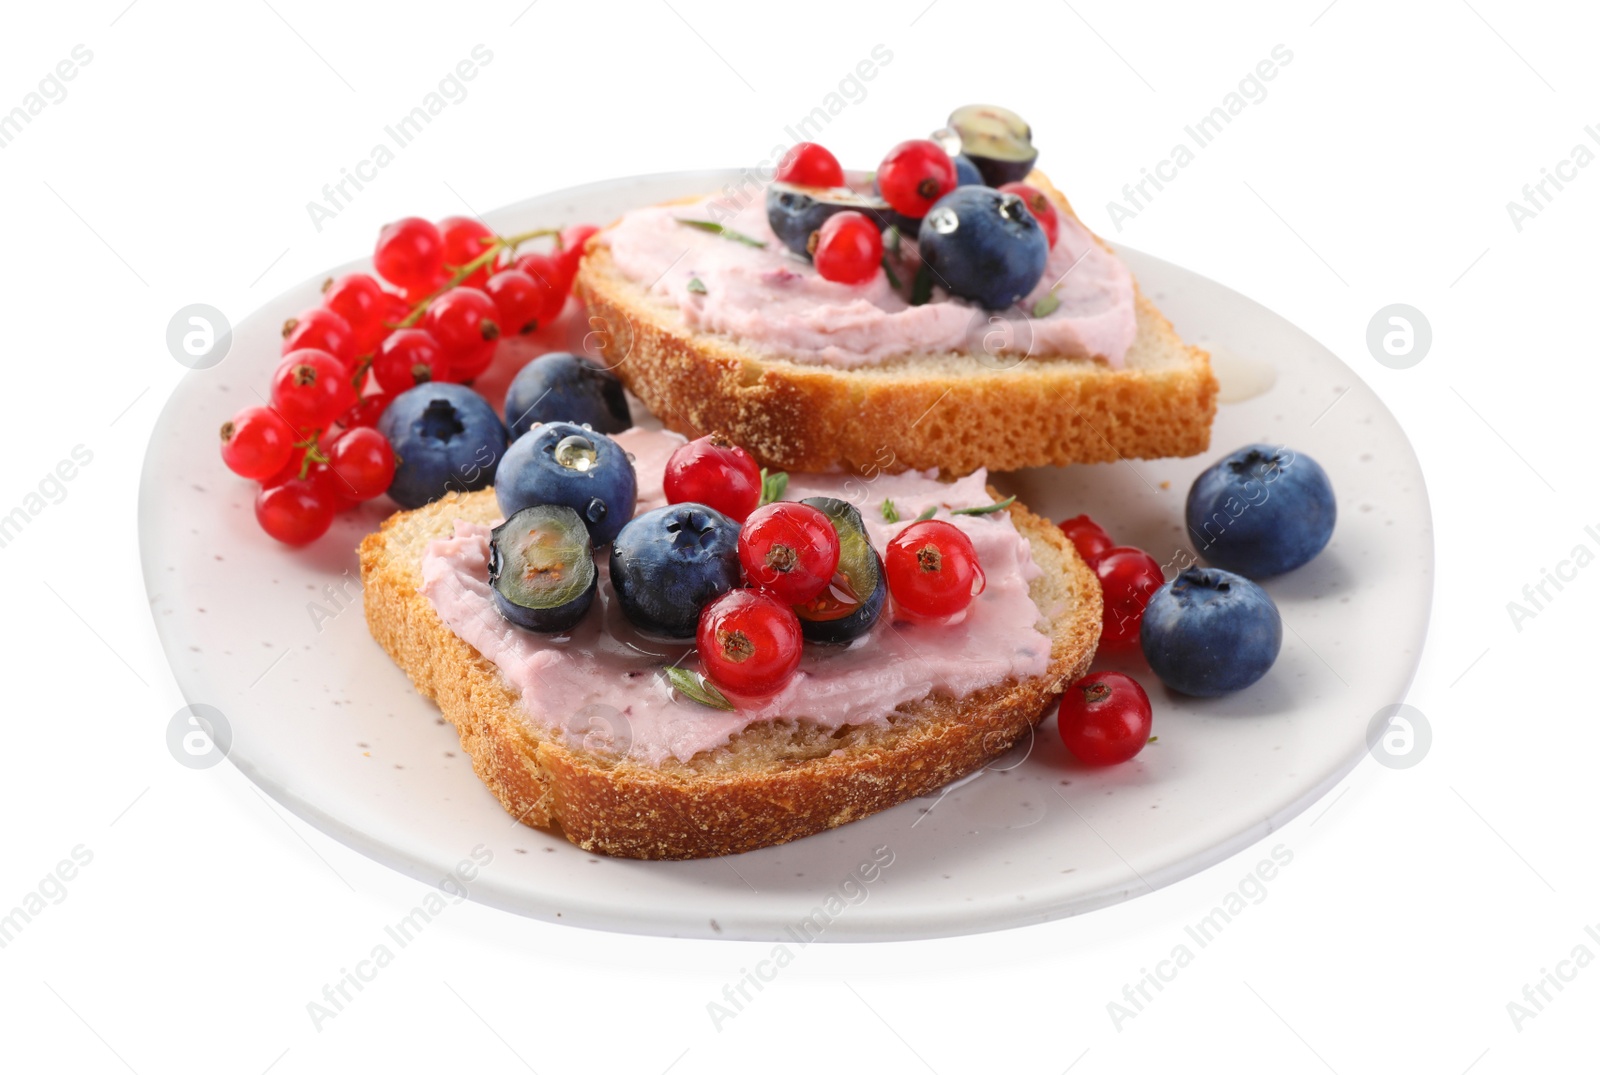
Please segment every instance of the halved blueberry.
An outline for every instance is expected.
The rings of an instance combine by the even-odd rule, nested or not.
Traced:
[[[624,526],[612,545],[609,562],[610,581],[626,618],[642,631],[671,638],[693,638],[703,606],[742,583],[738,552],[739,524],[706,505],[686,501],[641,514]]]
[[[1007,109],[989,105],[968,105],[955,110],[948,119],[948,127],[959,136],[961,153],[970,159],[989,186],[997,187],[1024,179],[1031,170],[1038,154],[1031,141],[1031,127],[1017,114]]]
[[[569,506],[539,505],[522,509],[491,531],[488,573],[496,609],[509,622],[534,631],[557,632],[571,628],[584,616],[593,601],[598,577],[588,531],[582,519]]]
[[[500,464],[495,487],[499,507],[508,518],[524,508],[539,504],[565,505],[575,510],[585,523],[595,548],[609,544],[634,513],[637,490],[635,470],[625,451],[610,438],[585,427],[566,422],[554,422],[536,426],[513,443]]]
[[[836,188],[808,187],[774,181],[767,189],[766,201],[769,224],[780,240],[794,253],[810,258],[814,235],[828,218],[839,212],[853,210],[864,213],[886,228],[895,214],[887,202],[872,194],[863,194],[844,187]]]
[[[859,511],[846,501],[830,497],[809,497],[799,502],[817,509],[829,518],[838,534],[840,549],[838,568],[828,588],[815,599],[794,609],[801,620],[802,634],[807,641],[828,644],[847,644],[869,631],[883,611],[888,591],[882,559],[871,544]]]

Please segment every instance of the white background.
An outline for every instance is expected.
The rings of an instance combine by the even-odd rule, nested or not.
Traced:
[[[1600,969],[1590,965],[1519,1029],[1506,1006],[1600,927],[1600,874],[1593,851],[1596,715],[1588,690],[1600,569],[1584,571],[1518,631],[1505,608],[1600,523],[1591,477],[1596,355],[1591,327],[1600,168],[1587,168],[1518,232],[1505,207],[1599,124],[1591,15],[1576,4],[1446,0],[1178,4],[736,2],[356,4],[105,2],[10,7],[0,39],[0,112],[12,107],[80,43],[94,58],[1,154],[7,447],[0,510],[10,510],[78,443],[95,453],[67,492],[1,553],[7,698],[0,766],[0,908],[21,899],[79,843],[94,860],[0,955],[0,1064],[17,1070],[259,1072],[402,1070],[696,1072],[856,1070],[1043,1073],[1147,1070],[1491,1072],[1588,1069]],[[770,946],[614,936],[528,921],[469,903],[451,910],[337,1018],[315,1029],[305,1009],[424,889],[268,805],[230,765],[196,773],[173,762],[163,736],[179,697],[146,613],[134,528],[138,468],[152,424],[182,371],[162,342],[173,311],[203,301],[238,319],[274,293],[367,250],[386,219],[485,210],[541,191],[631,173],[756,163],[878,43],[894,57],[824,135],[846,165],[872,167],[890,143],[926,133],[957,103],[992,99],[1029,116],[1047,168],[1090,226],[1248,293],[1327,343],[1384,397],[1411,435],[1429,480],[1440,557],[1433,625],[1411,700],[1433,724],[1432,752],[1405,772],[1364,762],[1338,790],[1260,845],[1167,889],[1082,918],[997,934],[919,943],[809,946],[740,1016],[715,1029],[705,1007]],[[319,233],[304,208],[480,42],[495,56],[456,104]],[[1279,43],[1294,56],[1256,103],[1119,234],[1104,208]],[[1295,858],[1253,907],[1135,1018],[1116,1027],[1106,1009],[1280,841]],[[1364,344],[1368,318],[1394,301],[1416,305],[1433,323],[1433,350],[1409,371],[1380,367]]]

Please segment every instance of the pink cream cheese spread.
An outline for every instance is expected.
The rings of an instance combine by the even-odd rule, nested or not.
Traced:
[[[622,275],[646,287],[655,298],[675,305],[691,328],[732,337],[746,345],[796,362],[847,368],[874,365],[904,354],[974,351],[1021,353],[1032,357],[1099,358],[1120,369],[1136,331],[1133,278],[1073,215],[1060,213],[1060,232],[1037,287],[1013,309],[991,313],[935,288],[933,300],[914,307],[881,271],[867,284],[853,285],[827,281],[804,259],[790,253],[768,225],[764,198],[759,197],[730,218],[716,199],[633,210],[600,235]],[[684,219],[714,221],[766,244],[759,248],[680,223]],[[1029,314],[1052,290],[1060,304],[1041,317]],[[690,291],[691,279],[704,286]]]
[[[846,647],[807,644],[798,672],[778,695],[728,713],[679,696],[669,688],[662,669],[675,660],[697,670],[691,643],[665,643],[637,633],[623,616],[609,585],[605,556],[599,556],[600,587],[590,611],[575,629],[559,636],[530,632],[506,622],[493,608],[487,577],[490,528],[458,519],[453,537],[432,541],[422,558],[422,592],[451,631],[492,662],[519,696],[529,722],[579,749],[620,754],[654,767],[673,757],[682,762],[722,745],[752,724],[783,718],[810,722],[830,731],[851,725],[882,724],[896,707],[940,694],[958,698],[1012,678],[1042,675],[1047,669],[1052,639],[1039,629],[1041,614],[1029,594],[1028,582],[1040,574],[1027,542],[1004,511],[986,516],[953,516],[943,509],[938,513],[971,537],[987,582],[960,622],[943,626],[892,621],[892,602],[872,630]],[[861,510],[873,545],[881,554],[888,540],[927,507],[960,508],[990,503],[981,470],[954,483],[940,483],[929,473],[884,474],[871,481],[843,476],[791,475],[786,499],[823,495],[849,500]],[[639,513],[665,505],[663,473],[667,457],[684,439],[672,433],[630,429],[614,439],[636,459]],[[879,506],[886,497],[892,500],[903,522],[884,523]]]

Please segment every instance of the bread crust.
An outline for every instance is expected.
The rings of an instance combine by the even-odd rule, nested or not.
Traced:
[[[729,745],[657,768],[577,749],[533,726],[496,667],[446,627],[420,590],[420,556],[430,540],[451,535],[456,518],[488,523],[499,517],[492,490],[482,490],[393,515],[359,547],[365,611],[369,631],[457,731],[478,776],[514,818],[533,827],[557,832],[585,850],[638,859],[689,859],[737,853],[801,838],[864,817],[966,775],[1002,754],[1030,730],[1068,683],[1088,670],[1100,634],[1101,596],[1097,580],[1056,526],[1015,504],[1009,509],[1044,573],[1030,588],[1052,640],[1049,668],[1044,676],[1001,684],[961,699],[935,697],[901,708],[886,728],[852,727],[837,737],[802,722],[776,722],[753,735],[767,741],[754,762]]]
[[[939,468],[957,476],[984,466],[995,470],[1198,454],[1208,448],[1218,389],[1206,351],[1184,344],[1169,322],[1135,284],[1137,333],[1121,370],[1100,360],[958,354],[909,356],[869,367],[844,369],[797,362],[690,328],[676,310],[618,272],[606,246],[591,239],[574,285],[595,329],[587,339],[631,391],[668,427],[692,437],[721,430],[770,466],[798,470]],[[1070,204],[1037,172],[1028,177],[1070,215]]]

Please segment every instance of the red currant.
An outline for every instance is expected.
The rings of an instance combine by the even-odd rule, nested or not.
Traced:
[[[756,509],[745,521],[738,538],[738,552],[747,583],[791,606],[809,602],[827,588],[838,566],[840,555],[838,534],[829,518],[816,508],[801,503],[777,502]]]
[[[898,608],[918,618],[942,619],[961,613],[984,587],[985,579],[970,538],[954,524],[941,520],[925,520],[910,524],[890,541],[885,556],[885,567],[890,593]]]
[[[438,341],[427,330],[416,328],[397,330],[384,340],[373,359],[372,372],[380,387],[386,392],[399,394],[419,383],[450,380],[450,366]]]
[[[257,406],[244,409],[221,427],[222,455],[225,464],[235,473],[245,478],[259,481],[275,474],[289,461],[296,437],[292,427],[268,407]]]
[[[813,260],[819,275],[830,281],[853,285],[869,282],[878,272],[883,256],[883,244],[878,225],[864,214],[850,209],[829,216],[814,236]]]
[[[519,257],[513,267],[529,276],[536,285],[541,299],[537,319],[542,324],[547,324],[559,315],[564,305],[571,283],[571,274],[559,255],[533,253]]]
[[[577,253],[580,257],[588,240],[600,230],[598,226],[591,224],[578,224],[569,226],[560,232],[561,252],[565,254]]]
[[[1120,672],[1092,673],[1071,684],[1063,694],[1059,708],[1058,727],[1065,746],[1080,761],[1089,766],[1113,765],[1129,760],[1139,753],[1149,741],[1152,724],[1151,704],[1147,694],[1137,681]]]
[[[313,462],[306,467],[305,481],[309,484],[316,494],[330,504],[336,513],[356,505],[361,500],[355,494],[355,488],[327,464],[322,462]]]
[[[402,295],[389,292],[384,292],[384,307],[383,328],[385,336],[399,327],[409,316],[415,304]]]
[[[1055,205],[1043,192],[1028,184],[1021,182],[1012,182],[999,187],[1000,191],[1017,195],[1021,199],[1045,232],[1049,247],[1053,248],[1056,244],[1060,227],[1060,219]]]
[[[432,302],[423,317],[422,326],[436,339],[443,350],[453,379],[466,382],[483,373],[492,362],[501,330],[494,301],[484,292],[475,288],[460,286],[452,289]]]
[[[721,434],[715,433],[686,443],[675,450],[666,464],[664,475],[664,490],[669,503],[703,503],[742,524],[760,502],[762,487],[760,468],[748,452]]]
[[[418,292],[425,293],[435,288],[443,275],[444,257],[443,240],[438,228],[433,223],[418,217],[409,217],[387,225],[381,230],[374,254],[374,265],[380,276],[409,295]]]
[[[391,297],[372,276],[364,273],[352,273],[330,282],[323,290],[323,306],[345,319],[355,337],[355,352],[358,356],[371,354],[389,330],[384,323],[390,311]]]
[[[274,373],[271,386],[271,404],[282,417],[297,428],[321,429],[329,425],[356,403],[356,393],[350,382],[348,370],[332,355],[317,349],[302,349],[286,354]]]
[[[1087,515],[1080,515],[1061,522],[1060,529],[1073,543],[1080,555],[1092,569],[1103,556],[1116,545],[1106,531]]]
[[[396,458],[388,440],[374,428],[355,428],[346,432],[333,441],[328,450],[328,468],[336,475],[347,491],[346,495],[358,500],[369,500],[384,493],[392,480],[396,466]]]
[[[327,492],[306,479],[295,477],[277,485],[266,487],[259,491],[255,500],[255,513],[259,524],[266,533],[284,543],[297,546],[306,544],[325,534],[332,522],[336,507]]]
[[[775,176],[778,181],[805,186],[826,187],[841,187],[845,185],[845,177],[839,161],[829,150],[816,143],[799,142],[780,159]]]
[[[1101,584],[1104,604],[1103,613],[1102,642],[1117,644],[1137,643],[1144,610],[1150,598],[1164,583],[1160,564],[1147,553],[1134,547],[1118,546],[1110,549],[1095,563],[1094,568]]]
[[[443,248],[443,261],[447,271],[452,274],[486,252],[495,237],[493,232],[478,219],[452,215],[438,222]],[[489,276],[489,267],[483,265],[462,281],[463,285],[482,289]]]
[[[720,596],[702,610],[696,636],[697,652],[708,676],[719,688],[743,697],[758,698],[774,695],[784,687],[797,669],[802,654],[803,640],[799,619],[790,607],[771,596],[750,589],[735,589]]]
[[[954,189],[957,181],[954,164],[949,154],[935,142],[925,139],[905,141],[893,148],[878,167],[877,180],[881,196],[897,211],[914,219],[921,219],[936,201]]]
[[[326,307],[319,307],[304,312],[284,323],[282,331],[283,341],[281,353],[286,354],[296,350],[311,348],[326,352],[334,356],[348,369],[354,368],[357,355],[356,338],[351,326],[341,315]]]
[[[306,460],[308,449],[304,441],[298,441],[293,447],[288,459],[280,469],[269,477],[259,480],[262,487],[269,488],[281,485],[288,481],[302,476],[302,471],[308,467]]]
[[[548,296],[550,292],[526,272],[516,268],[509,268],[496,273],[488,279],[485,289],[495,304],[501,324],[509,334],[524,334],[536,331],[542,320],[542,316],[549,305]]]
[[[598,227],[588,224],[572,225],[560,233],[561,247],[556,256],[564,271],[563,294],[570,289],[571,283],[576,274],[588,240],[599,231]]]
[[[347,429],[375,427],[382,414],[394,397],[393,393],[378,391],[364,396],[348,411],[339,419],[339,424]]]
[[[402,290],[401,295],[406,305],[407,311],[439,294],[448,282],[448,276],[441,274],[428,284]]]

